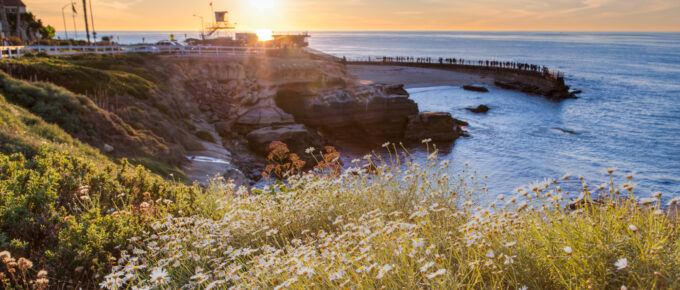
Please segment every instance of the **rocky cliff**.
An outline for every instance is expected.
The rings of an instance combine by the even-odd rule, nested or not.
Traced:
[[[165,69],[172,78],[173,90],[190,96],[196,107],[214,126],[228,148],[235,151],[243,151],[245,146],[256,153],[264,154],[270,141],[282,141],[288,144],[294,152],[302,153],[306,147],[326,145],[340,139],[372,146],[387,141],[419,141],[423,138],[433,138],[438,141],[453,141],[461,134],[460,130],[449,114],[421,117],[416,103],[412,101],[402,86],[374,85],[365,85],[347,72],[343,64],[333,61],[301,57],[291,58],[272,57],[194,58],[169,57],[164,59]],[[252,156],[247,158],[240,164],[253,162]]]
[[[224,167],[223,174],[230,165],[240,169],[252,180],[260,177],[268,144],[274,141],[282,141],[288,144],[291,150],[304,157],[305,148],[351,142],[369,147],[388,141],[419,141],[424,138],[432,138],[436,141],[453,141],[461,134],[458,126],[448,114],[420,114],[416,103],[412,101],[402,86],[366,85],[347,72],[345,65],[337,61],[299,54],[294,56],[268,56],[242,55],[213,57],[179,56],[75,56],[71,58],[36,59],[4,62],[0,68],[18,78],[50,82],[91,98],[95,106],[108,113],[139,134],[153,136],[157,141],[155,147],[166,149],[167,153],[121,152],[120,156],[131,157],[141,154],[175,164],[203,177],[208,169]],[[117,138],[110,142],[117,152],[128,147],[139,148],[132,142],[114,142]],[[238,172],[230,177],[242,179]],[[197,163],[207,159],[205,167]],[[96,142],[89,142],[107,151]]]

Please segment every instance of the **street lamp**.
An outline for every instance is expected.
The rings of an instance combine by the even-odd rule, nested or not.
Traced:
[[[205,40],[204,25],[204,17],[194,14],[193,16],[201,19],[201,39],[204,40]]]

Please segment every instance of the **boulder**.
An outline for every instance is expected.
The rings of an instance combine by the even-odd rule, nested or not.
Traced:
[[[108,144],[104,144],[103,147],[103,151],[106,153],[112,153],[115,149],[114,147]]]
[[[249,109],[245,114],[239,117],[235,123],[234,127],[236,131],[243,135],[246,135],[253,131],[263,128],[274,126],[293,124],[295,122],[294,117],[274,105],[270,106],[266,105],[259,105]]]
[[[474,108],[466,108],[466,110],[467,110],[474,113],[479,114],[487,113],[490,109],[488,106],[484,105],[479,105],[478,107]]]
[[[243,172],[238,169],[234,168],[229,168],[224,172],[223,177],[228,181],[232,180],[236,187],[235,191],[236,190],[242,186],[249,187],[250,183],[248,179],[244,174]]]
[[[217,133],[222,137],[227,137],[231,136],[232,132],[232,125],[230,122],[226,121],[220,121],[216,123],[215,122],[214,126]]]
[[[361,141],[370,143],[383,142],[387,140],[394,140],[403,138],[409,115],[418,115],[418,107],[401,86],[377,86],[375,87],[365,87],[361,90],[340,92],[336,91],[330,91],[315,93],[310,92],[305,88],[288,88],[279,92],[276,99],[277,105],[287,112],[295,116],[296,120],[309,126],[321,129],[325,133],[339,139],[354,139],[358,136],[362,137]]]
[[[408,92],[404,89],[404,85],[403,84],[401,85],[389,85],[384,87],[384,92],[388,95],[394,95],[409,96]]]
[[[486,87],[471,85],[466,85],[462,87],[464,88],[463,89],[468,91],[479,92],[489,92],[489,91]]]
[[[434,112],[428,112],[410,116],[406,129],[405,138],[408,141],[418,142],[424,139],[431,139],[437,142],[451,142],[463,135],[462,130],[450,113]]]
[[[287,125],[267,127],[256,130],[247,135],[249,147],[256,152],[264,155],[268,154],[268,147],[271,142],[276,141],[280,141],[288,145],[290,151],[300,154],[307,148],[313,146],[318,148],[321,137],[301,124],[290,124],[292,125]]]

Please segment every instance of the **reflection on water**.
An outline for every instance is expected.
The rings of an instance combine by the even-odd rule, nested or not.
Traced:
[[[203,156],[187,156],[188,159],[194,162],[216,163],[219,164],[230,164],[230,162],[225,160],[211,157]]]

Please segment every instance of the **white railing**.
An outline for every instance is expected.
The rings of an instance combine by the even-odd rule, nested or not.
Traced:
[[[225,46],[164,46],[142,45],[133,45],[131,46],[28,46],[20,48],[19,53],[46,53],[50,55],[68,55],[89,53],[98,54],[136,53],[142,52],[155,54],[172,55],[198,55],[213,56],[241,54],[263,54],[267,51],[279,50],[277,48],[263,47],[247,47]]]
[[[0,46],[0,57],[4,58],[9,57],[17,57],[21,56],[22,48],[23,50],[24,46]]]

